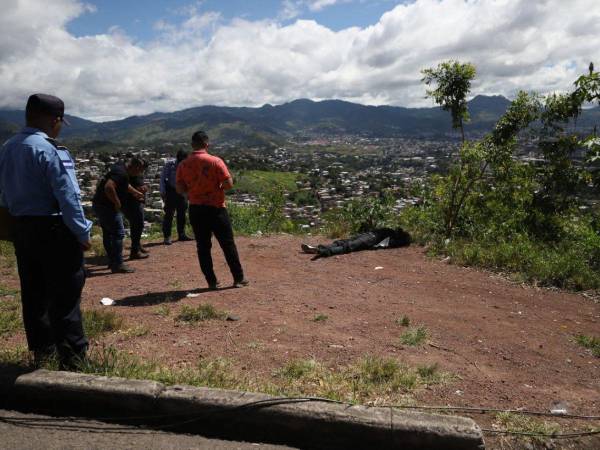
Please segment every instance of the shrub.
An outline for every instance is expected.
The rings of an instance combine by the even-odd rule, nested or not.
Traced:
[[[226,312],[216,310],[212,304],[202,304],[195,308],[185,305],[181,309],[175,320],[191,323],[196,323],[200,321],[210,320],[214,319],[218,320],[222,320],[226,318],[227,314]]]

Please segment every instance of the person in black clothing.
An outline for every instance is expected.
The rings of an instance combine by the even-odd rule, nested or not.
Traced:
[[[120,199],[122,204],[122,211],[130,226],[131,246],[131,250],[129,259],[144,259],[148,257],[148,252],[141,244],[141,237],[144,226],[144,213],[145,195],[148,189],[144,183],[143,174],[136,176],[130,176],[129,184],[136,190],[144,194],[141,200],[128,191],[124,198]],[[147,162],[143,161],[144,171],[147,167]],[[132,158],[131,154],[127,157]]]
[[[123,240],[125,236],[123,221],[121,200],[130,192],[138,201],[142,201],[144,197],[142,193],[130,185],[130,177],[140,176],[144,169],[143,161],[135,157],[113,165],[98,185],[92,202],[94,211],[98,217],[103,233],[103,242],[106,253],[109,259],[109,265],[113,273],[131,273],[135,270],[123,263]]]
[[[329,245],[319,245],[316,247],[306,244],[302,244],[301,248],[303,252],[317,255],[313,259],[348,253],[361,250],[387,248],[394,248],[408,246],[411,241],[410,235],[401,228],[396,229],[386,228],[379,228],[372,231],[360,234],[352,237],[348,239],[338,240]]]

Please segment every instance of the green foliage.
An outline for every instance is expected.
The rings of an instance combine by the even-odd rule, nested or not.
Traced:
[[[274,394],[299,395],[315,395],[328,398],[353,402],[399,400],[403,401],[403,395],[410,392],[423,385],[444,383],[452,378],[449,374],[439,371],[435,365],[414,369],[395,359],[368,355],[348,366],[335,369],[329,369],[313,359],[305,360],[293,360],[273,374],[283,381],[284,385],[279,384]]]
[[[469,94],[472,80],[475,78],[476,72],[475,66],[469,63],[461,63],[457,61],[450,60],[439,64],[435,69],[431,68],[422,70],[423,77],[422,82],[429,86],[433,84],[437,86],[435,89],[427,90],[427,96],[433,98],[435,102],[445,110],[450,111],[452,118],[452,124],[453,128],[460,128],[464,142],[464,129],[463,124],[469,120],[469,114],[467,108],[467,95]]]
[[[397,324],[401,326],[406,327],[410,326],[410,319],[407,315],[403,315],[403,316],[395,321],[396,323]]]
[[[270,190],[273,186],[277,186],[287,192],[293,192],[297,191],[296,181],[300,180],[302,175],[292,172],[281,172],[253,170],[241,171],[235,174],[235,185],[231,192],[234,193],[247,193],[257,195]]]
[[[21,329],[22,329],[21,306],[19,299],[9,299],[5,297],[0,299],[0,336],[9,335]]]
[[[185,305],[181,309],[175,320],[191,323],[195,323],[202,321],[214,319],[219,320],[223,320],[227,317],[227,313],[216,309],[212,304],[202,304],[195,308]]]
[[[167,305],[160,305],[153,310],[154,314],[164,317],[166,317],[170,315],[171,311],[170,307]]]
[[[600,357],[600,337],[589,336],[582,334],[578,334],[575,338],[576,342],[580,345],[592,351],[592,354],[596,357]]]
[[[392,194],[384,191],[380,196],[376,197],[369,196],[355,199],[347,203],[341,208],[332,210],[325,216],[326,224],[326,230],[331,237],[340,237],[375,229],[375,228],[387,226],[394,228],[397,224],[398,218],[393,208],[395,203],[395,200]]]
[[[583,139],[568,125],[576,121],[584,101],[598,101],[598,75],[593,72],[577,80],[575,92],[542,98],[521,91],[491,132],[479,141],[463,143],[457,163],[451,165],[446,176],[433,176],[420,193],[422,204],[401,211],[400,223],[411,232],[414,242],[429,243],[431,251],[449,255],[460,264],[489,267],[495,270],[515,272],[519,278],[539,284],[578,289],[592,289],[600,287],[600,220],[597,213],[586,214],[578,208],[580,199],[590,195],[588,184],[600,188],[600,143],[594,135]],[[523,133],[530,142],[537,142],[542,162],[525,162],[516,160],[513,156],[518,139]],[[573,155],[582,151],[586,152],[587,165],[578,163]]]
[[[312,321],[317,322],[323,322],[327,321],[329,317],[327,315],[323,314],[317,314],[312,320]]]
[[[119,316],[113,311],[109,311],[93,309],[94,310],[87,310],[83,311],[83,320],[84,330],[87,337],[92,339],[109,332],[120,330],[123,324],[123,318]]]
[[[150,331],[149,327],[145,325],[138,325],[131,327],[124,331],[123,335],[128,338],[141,337],[147,335]]]
[[[293,360],[289,362],[282,368],[274,373],[279,376],[291,379],[300,379],[314,373],[319,367],[319,365],[314,359],[306,360],[298,359],[300,360]]]
[[[421,345],[425,343],[428,337],[428,332],[426,328],[422,326],[415,328],[409,328],[406,332],[402,334],[400,340],[402,344],[412,346],[417,346]]]
[[[14,251],[14,245],[10,242],[0,240],[0,267],[14,267],[16,264],[16,257]]]
[[[260,194],[258,204],[256,205],[242,205],[231,203],[228,206],[228,210],[231,220],[232,226],[235,232],[241,234],[248,234],[276,232],[292,232],[297,231],[297,226],[289,219],[284,216],[284,208],[286,200],[284,190],[279,186],[272,186]]]
[[[545,440],[549,439],[554,434],[560,433],[562,431],[559,424],[552,422],[543,421],[533,417],[507,412],[501,412],[496,415],[496,423],[500,429],[516,433],[527,433],[548,435],[548,437],[538,436],[519,436],[516,440],[520,442],[529,442],[543,445]],[[520,444],[517,448],[521,448],[524,444]]]

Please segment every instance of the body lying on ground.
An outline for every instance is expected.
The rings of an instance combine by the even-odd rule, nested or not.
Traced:
[[[302,244],[301,248],[303,252],[307,253],[316,254],[315,258],[333,256],[362,250],[403,247],[409,245],[411,241],[410,235],[401,228],[394,229],[388,228],[379,228],[371,231],[359,234],[348,239],[337,240],[328,245],[319,245],[315,247],[307,244]]]

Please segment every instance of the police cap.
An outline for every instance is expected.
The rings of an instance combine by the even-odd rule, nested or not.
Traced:
[[[38,93],[30,96],[27,102],[26,109],[26,115],[29,116],[41,113],[50,115],[56,117],[60,117],[63,122],[67,123],[64,118],[64,102],[59,98],[55,96],[47,94]]]

